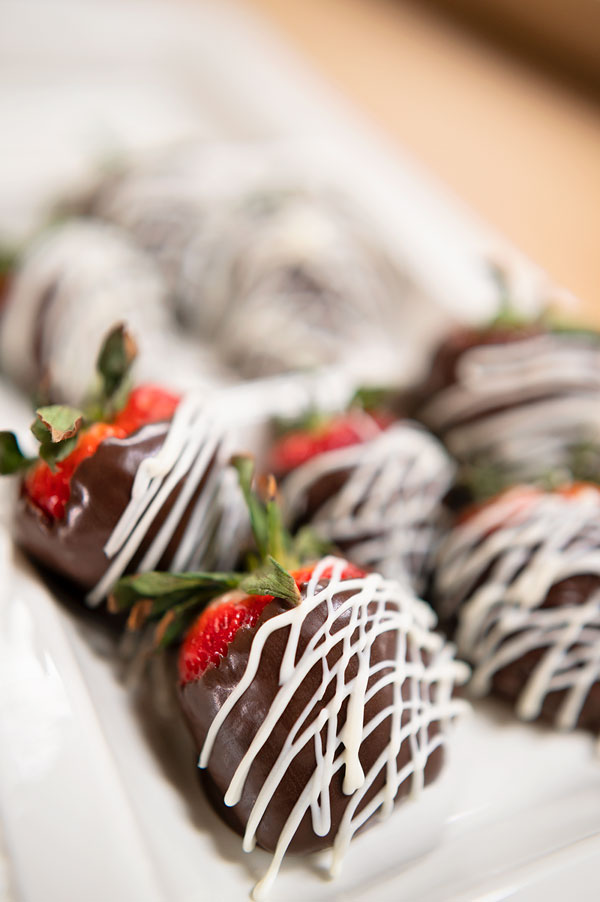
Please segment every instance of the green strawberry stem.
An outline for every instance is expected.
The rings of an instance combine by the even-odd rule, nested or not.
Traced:
[[[157,623],[155,630],[155,646],[163,647],[178,639],[189,623],[191,617],[217,597],[228,591],[237,589],[249,595],[269,595],[282,599],[292,605],[300,603],[300,593],[290,570],[299,567],[301,563],[321,557],[326,547],[305,528],[293,539],[283,525],[279,506],[276,499],[276,482],[270,475],[259,486],[260,492],[254,488],[254,463],[250,457],[240,456],[232,459],[247,506],[256,547],[253,563],[247,572],[210,573],[206,572],[172,573],[150,572],[124,577],[116,583],[107,601],[110,612],[129,612],[128,627],[135,630],[149,621]]]
[[[87,403],[89,416],[95,420],[111,420],[125,404],[131,388],[130,373],[132,365],[137,355],[137,345],[123,323],[115,326],[107,335],[100,350],[97,360],[96,368],[99,379],[99,387],[90,396]]]
[[[251,529],[255,540],[259,566],[270,559],[274,559],[288,569],[296,569],[301,562],[296,551],[294,541],[282,522],[281,511],[276,498],[277,492],[276,482],[273,476],[269,476],[259,482],[260,494],[253,488],[254,474],[254,461],[250,456],[239,455],[232,458],[231,463],[237,473],[240,487],[249,512]]]
[[[0,244],[0,279],[11,275],[14,271],[16,269],[20,253],[19,249],[15,246],[11,246],[4,244]]]
[[[38,407],[31,431],[40,444],[37,458],[26,457],[21,450],[16,436],[10,431],[0,432],[0,475],[10,475],[28,468],[39,458],[45,461],[53,470],[57,462],[65,459],[75,448],[80,430],[95,422],[110,421],[126,403],[131,388],[130,370],[137,351],[135,342],[122,323],[110,330],[102,345],[97,362],[99,387],[90,394],[82,410],[65,405],[52,404]]]
[[[540,321],[548,331],[556,335],[568,337],[578,337],[592,340],[596,342],[600,342],[600,333],[593,328],[587,327],[575,319],[571,319],[565,312],[557,309],[549,308],[543,312]]]
[[[275,431],[277,436],[282,436],[293,431],[305,431],[309,433],[316,433],[328,423],[330,416],[321,410],[311,407],[305,411],[302,415],[291,418],[277,418],[274,422]]]

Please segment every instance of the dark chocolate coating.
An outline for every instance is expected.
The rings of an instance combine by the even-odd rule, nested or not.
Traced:
[[[492,676],[490,693],[512,705],[516,703],[533,671],[548,649],[548,645],[532,650],[500,669]],[[578,574],[559,581],[552,586],[540,608],[569,607],[585,604],[591,596],[600,590],[600,576],[593,574]],[[433,597],[433,604],[440,612],[440,624],[451,639],[454,635],[460,620],[460,609],[487,580],[498,566],[500,560],[496,557],[486,570],[466,593],[452,599],[444,599]],[[600,733],[600,681],[592,685],[582,706],[576,727]],[[549,691],[545,696],[538,720],[552,725],[566,695],[566,689]],[[598,630],[598,644],[600,647],[600,630]],[[507,636],[505,642],[512,637]]]
[[[322,508],[344,489],[345,485],[353,476],[355,467],[351,465],[329,470],[314,479],[305,492],[303,507],[298,509],[295,517],[289,525],[291,532],[295,533],[304,526],[311,525],[319,532],[318,515]],[[445,512],[440,498],[439,510],[433,515],[429,510],[421,515],[416,515],[411,525],[415,538],[415,548],[407,547],[402,555],[402,562],[418,593],[423,590],[423,582],[429,578],[430,562],[422,551],[416,549],[418,535],[422,532],[430,533],[432,527],[445,525]],[[385,510],[382,509],[381,525],[377,524],[373,527],[367,526],[362,534],[343,539],[337,537],[334,532],[333,543],[336,549],[345,557],[352,559],[355,548],[365,542],[379,539],[389,531],[390,527],[385,521]],[[401,499],[409,500],[406,487],[398,483],[388,499],[390,504]],[[351,515],[359,518],[364,515],[361,508],[369,504],[370,498],[368,492],[363,498],[358,499]],[[360,560],[361,566],[372,566],[374,570],[379,568],[381,562],[375,560],[367,564]],[[280,484],[284,500],[286,495],[285,479]],[[412,428],[422,428],[412,424],[407,424]],[[435,492],[433,484],[430,491]],[[331,533],[325,537],[331,539]]]
[[[492,683],[492,693],[512,704],[516,701],[529,677],[547,650],[546,646],[539,649],[532,650],[516,661],[501,669],[494,675]],[[559,581],[552,586],[541,608],[583,605],[600,590],[600,575],[581,574]],[[591,687],[583,704],[576,726],[596,733],[600,732],[600,682],[596,681]],[[539,719],[548,723],[553,723],[565,698],[566,690],[555,690],[547,694],[544,700]],[[600,628],[597,641],[600,648]]]
[[[279,687],[279,672],[289,630],[276,630],[266,641],[256,676],[223,723],[214,744],[204,779],[208,796],[220,816],[238,833],[243,833],[254,802],[293,726],[321,682],[322,663],[315,665],[304,680],[251,766],[239,803],[229,808],[224,805],[223,799],[235,770],[268,712]],[[181,687],[180,700],[190,729],[199,750],[219,709],[244,674],[253,638],[260,625],[285,610],[284,602],[276,600],[267,605],[255,628],[240,628],[219,667],[210,667],[200,678]],[[274,850],[289,814],[316,767],[314,743],[310,740],[297,755],[272,797],[257,830],[257,844],[267,850]],[[291,851],[307,853],[331,846],[349,799],[342,791],[344,767],[333,776],[330,788],[332,827],[327,836],[319,837],[313,831],[310,812],[306,813],[289,847]],[[366,774],[389,741],[391,718],[387,717],[363,742],[360,752],[361,765]],[[327,606],[324,602],[311,612],[302,624],[298,656],[325,619]],[[379,636],[373,646],[371,663],[395,658],[396,635],[389,631]],[[393,689],[386,686],[367,703],[364,717],[366,723],[392,703]],[[443,761],[443,748],[437,747],[430,756],[425,767],[425,782],[429,783],[439,774]],[[379,774],[359,807],[359,812],[385,784],[385,767]],[[403,741],[397,759],[398,770],[411,760],[412,752],[408,741]],[[396,801],[410,793],[411,780],[407,779],[399,786]],[[357,660],[354,656],[347,667],[346,680],[352,679],[357,673]],[[327,655],[330,666],[341,656],[341,649],[336,645]],[[334,599],[334,608],[349,597],[349,592],[339,592]],[[338,717],[338,736],[346,716],[345,703]],[[428,728],[430,738],[439,732],[439,723],[434,721]],[[402,685],[402,698],[408,699],[410,691],[409,681]],[[334,693],[330,685],[321,705],[326,705]],[[320,707],[315,705],[310,720],[317,716]],[[410,715],[406,710],[402,716],[403,725]],[[341,616],[334,626],[334,631],[342,625]],[[328,584],[324,579],[318,586],[319,590]]]
[[[292,533],[297,532],[302,526],[310,525],[320,508],[342,490],[346,482],[352,476],[352,468],[347,468],[329,472],[315,480],[308,490],[306,508],[294,522],[291,528]],[[423,559],[423,555],[407,549],[402,558],[408,574],[418,590],[420,586],[419,580],[428,576],[426,563]],[[353,549],[364,542],[380,538],[385,532],[385,525],[383,523],[381,530],[371,531],[346,540],[337,539],[334,544],[336,549],[345,557],[352,558]],[[422,530],[428,530],[432,524],[426,519],[417,519],[412,525],[415,535]],[[443,517],[440,509],[440,523]]]
[[[14,539],[32,558],[85,591],[92,589],[105,573],[109,563],[103,549],[130,499],[134,477],[141,462],[147,457],[156,455],[162,446],[169,428],[169,423],[158,423],[145,426],[127,438],[107,438],[98,448],[94,455],[82,461],[71,479],[71,494],[61,521],[49,519],[22,491],[14,521]],[[182,483],[178,484],[167,500],[152,524],[128,570],[133,571],[167,516],[179,493]],[[158,565],[158,569],[168,569],[203,484],[201,482]]]
[[[426,376],[405,399],[409,416],[420,419],[421,408],[439,392],[456,383],[458,365],[463,354],[473,348],[486,345],[507,344],[533,337],[543,331],[539,326],[533,324],[528,326],[514,327],[492,327],[485,329],[458,328],[452,331],[439,345],[433,354]],[[486,415],[492,412],[491,407]]]
[[[300,511],[291,526],[292,533],[300,528],[310,523],[319,510],[338,493],[342,490],[353,471],[352,466],[329,471],[315,480],[307,491],[305,508]],[[285,496],[285,484],[282,484],[282,490]]]
[[[423,408],[440,392],[456,383],[458,367],[463,354],[476,347],[514,344],[551,331],[535,323],[511,326],[503,325],[492,326],[485,329],[456,329],[440,344],[434,353],[426,376],[422,382],[413,389],[406,401],[410,416],[421,421],[436,433],[435,426],[422,416]],[[491,400],[488,408],[477,413],[458,417],[447,428],[475,421],[506,410],[510,406],[528,405],[572,393],[575,388],[569,379],[561,386],[560,380],[562,374],[558,372],[556,386],[540,385],[535,395],[531,391],[532,385],[521,402],[503,403]],[[557,340],[572,348],[587,347],[600,341],[600,335],[591,331],[578,332],[567,330],[563,333],[555,332]],[[589,390],[595,385],[582,377],[580,388]],[[446,429],[437,435],[443,439]]]
[[[461,466],[454,485],[444,501],[449,510],[457,512],[520,481],[543,480],[554,470],[576,472],[577,478],[598,480],[597,430],[592,406],[598,402],[597,375],[592,364],[570,373],[562,352],[575,356],[598,347],[600,332],[571,330],[557,331],[534,322],[520,325],[495,325],[482,329],[455,329],[440,344],[432,357],[426,377],[407,394],[407,407],[410,416],[422,423],[444,442]],[[532,363],[530,339],[545,335],[554,339],[556,347],[556,363],[551,374],[538,379],[536,375],[524,376],[522,385],[506,389],[502,373],[498,376],[492,371],[485,376],[486,390],[477,394],[477,403],[447,418],[439,412],[446,391],[460,384],[461,365],[464,355],[478,348],[512,346],[505,359],[521,366]],[[515,413],[515,435],[507,435],[494,447],[489,445],[495,418],[511,412]],[[558,416],[544,428],[540,427],[542,405],[555,401],[566,408],[573,398],[573,418]],[[475,426],[480,439],[472,439],[469,448],[459,430]],[[525,451],[524,444],[529,434],[532,451]],[[548,447],[549,458],[535,449]],[[531,411],[531,428],[527,425]]]

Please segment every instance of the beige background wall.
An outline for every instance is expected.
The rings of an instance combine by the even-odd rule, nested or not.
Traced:
[[[393,0],[242,0],[262,14],[377,123],[448,183],[461,197],[584,301],[586,312],[600,323],[600,106],[561,83],[497,49],[426,8]]]

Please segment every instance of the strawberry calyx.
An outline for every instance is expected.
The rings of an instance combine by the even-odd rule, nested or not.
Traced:
[[[194,664],[195,669],[204,667],[219,651],[240,626],[255,621],[269,601],[274,599],[291,606],[301,603],[301,588],[311,577],[317,560],[327,551],[322,542],[313,541],[305,529],[292,537],[283,526],[276,498],[276,485],[273,476],[263,480],[254,480],[254,464],[250,457],[237,457],[232,460],[247,506],[256,549],[247,559],[246,570],[224,573],[191,572],[183,573],[148,572],[124,577],[116,583],[107,601],[111,612],[129,612],[128,627],[138,629],[148,622],[154,622],[155,647],[163,647],[180,638],[196,623],[195,632],[199,635],[204,631],[216,634],[207,644],[207,654],[202,656],[203,665]],[[342,577],[348,579],[364,575],[365,571],[347,563]],[[197,651],[197,641],[190,639]],[[220,603],[228,605],[219,611]]]
[[[73,474],[84,460],[94,455],[100,444],[110,438],[122,439],[132,434],[145,425],[170,419],[173,415],[179,401],[179,397],[157,386],[143,384],[132,391],[124,408],[119,411],[112,422],[94,422],[79,432],[73,449],[67,456],[51,465],[44,460],[40,460],[27,470],[24,480],[24,491],[29,500],[51,519],[60,520],[64,517],[66,505],[69,499]]]
[[[30,501],[51,520],[62,520],[70,494],[70,483],[74,473],[83,460],[93,456],[100,444],[109,438],[125,438],[143,426],[172,418],[180,398],[159,386],[144,385],[131,389],[130,370],[137,352],[135,342],[122,323],[118,324],[106,335],[97,359],[97,384],[81,410],[66,405],[52,404],[38,408],[31,430],[39,444],[37,457],[29,457],[23,453],[14,434],[9,431],[0,431],[0,474],[8,475],[24,471],[23,491]]]
[[[207,669],[219,666],[236,634],[242,628],[254,628],[267,605],[276,598],[272,595],[252,595],[236,590],[219,597],[209,604],[196,618],[186,633],[179,654],[179,677],[182,685],[200,678]],[[303,585],[309,582],[316,565],[312,564],[290,572],[299,591]],[[342,580],[364,577],[367,573],[349,562],[344,568],[341,575]],[[322,579],[330,579],[334,565],[323,568]]]
[[[485,506],[488,501],[496,499],[513,488],[520,485],[523,480],[515,482],[515,475],[510,469],[498,462],[492,462],[476,458],[463,464],[459,469],[453,486],[447,494],[445,501],[450,510],[458,514],[459,523],[468,518],[473,513]],[[600,487],[600,445],[588,440],[565,446],[562,461],[552,468],[543,469],[543,460],[540,464],[539,472],[532,471],[526,478],[529,489],[545,492],[556,492],[577,491],[576,487],[581,485]]]
[[[0,310],[8,296],[9,287],[17,264],[18,255],[18,251],[14,248],[2,245],[0,245]]]

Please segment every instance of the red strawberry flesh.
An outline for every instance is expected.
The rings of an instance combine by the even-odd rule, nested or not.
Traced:
[[[179,658],[179,674],[182,685],[200,678],[209,667],[217,667],[226,655],[229,647],[239,629],[243,627],[253,628],[268,604],[275,599],[272,595],[249,595],[235,591],[220,597],[201,612],[188,631],[181,647]],[[316,565],[313,564],[291,572],[299,589],[310,580]],[[352,564],[347,564],[342,572],[342,579],[347,580],[364,577],[366,572]],[[321,575],[322,579],[330,579],[333,567],[326,567]]]
[[[272,600],[272,596],[249,596],[232,591],[204,609],[186,635],[180,654],[180,677],[182,684],[198,678],[210,666],[217,666],[225,656],[228,648],[238,630],[243,626],[251,627],[255,625],[267,604]]]
[[[351,410],[342,414],[335,415],[325,420],[313,429],[296,429],[287,433],[275,443],[271,453],[271,469],[279,476],[285,475],[319,454],[369,441],[392,423],[393,417],[386,412],[380,411],[367,413],[362,410]]]
[[[513,522],[523,518],[533,503],[543,494],[557,494],[568,499],[574,499],[583,492],[591,489],[600,493],[600,486],[594,483],[582,482],[578,481],[559,486],[551,490],[545,490],[534,485],[519,485],[508,488],[496,495],[484,501],[470,505],[461,513],[457,520],[458,525],[466,523],[483,511],[499,503],[506,503],[506,523]]]
[[[24,485],[26,494],[34,504],[52,519],[59,520],[64,517],[66,505],[70,496],[70,485],[73,474],[81,462],[95,453],[99,445],[108,438],[124,438],[133,433],[143,426],[171,418],[179,402],[179,397],[157,386],[145,385],[137,388],[132,391],[124,408],[119,412],[111,423],[94,423],[79,435],[76,447],[64,460],[58,462],[54,471],[43,461],[36,463],[26,474]]]

